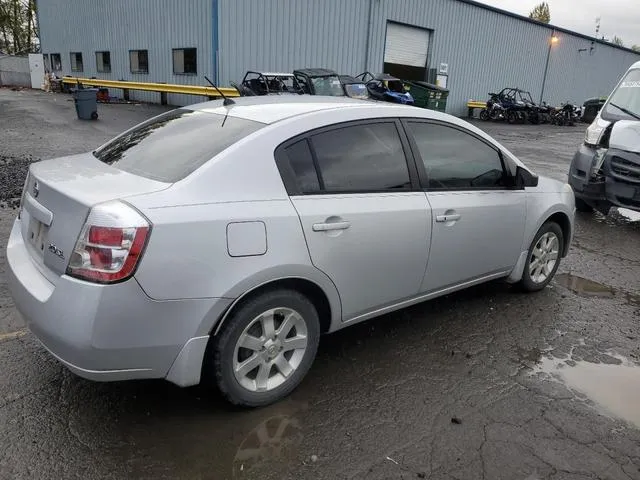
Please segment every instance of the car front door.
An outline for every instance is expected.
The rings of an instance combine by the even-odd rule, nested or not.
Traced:
[[[420,187],[414,163],[406,161],[410,150],[399,121],[391,120],[356,122],[315,131],[281,145],[276,152],[276,158],[292,202],[299,215],[312,263],[332,279],[340,294],[343,320],[347,321],[416,295],[424,277],[430,240],[431,214],[425,194]]]
[[[448,124],[415,120],[404,122],[415,155],[421,182],[431,206],[433,219],[430,257],[420,292],[431,292],[510,272],[517,262],[522,249],[526,212],[526,195],[523,189],[513,189],[513,175],[501,154],[494,146],[463,128]]]

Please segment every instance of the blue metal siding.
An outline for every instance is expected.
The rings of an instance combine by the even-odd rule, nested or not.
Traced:
[[[219,24],[220,38],[220,82],[226,86],[231,81],[240,82],[246,70],[279,71],[291,71],[296,68],[321,67],[331,68],[341,73],[359,74],[364,70],[366,27],[368,20],[368,0],[332,0],[316,1],[270,0],[257,2],[252,0],[220,0]]]
[[[529,22],[476,5],[452,0],[325,0],[321,2],[312,0],[220,0],[220,82],[239,81],[247,69],[290,71],[299,67],[312,66],[333,68],[340,73],[356,74],[366,70],[382,71],[387,21],[395,21],[432,30],[429,61],[429,68],[437,68],[441,62],[449,65],[448,87],[450,91],[447,112],[460,115],[466,113],[466,101],[470,99],[486,99],[488,93],[507,87],[518,87],[529,91],[537,102],[541,92],[548,46],[553,30],[548,26]],[[545,89],[545,100],[553,105],[569,100],[579,103],[589,97],[608,94],[624,70],[640,56],[614,47],[598,44],[593,55],[578,54],[578,49],[591,46],[585,37],[559,32],[560,41],[552,47]],[[370,36],[367,43],[369,8],[371,12]]]
[[[43,53],[61,53],[63,75],[94,76],[107,79],[205,85],[203,76],[213,74],[212,31],[212,0],[207,0],[40,0],[38,4]],[[173,75],[172,48],[197,47],[197,75]],[[130,73],[129,50],[148,50],[149,60],[149,74]],[[95,51],[111,51],[111,73],[97,73]],[[69,54],[73,51],[83,52],[84,72],[71,72]],[[205,99],[200,97],[169,94],[168,103],[179,105],[193,103]],[[159,93],[131,91],[131,97],[138,100],[159,102]]]
[[[40,0],[38,5],[43,53],[61,53],[64,74],[71,74],[69,51],[83,51],[84,75],[104,78],[206,85],[203,75],[218,76],[218,84],[226,86],[232,81],[239,82],[247,69],[289,71],[303,67],[327,67],[342,73],[357,74],[365,70],[382,71],[387,21],[394,21],[431,30],[429,68],[437,68],[441,62],[449,65],[449,113],[464,114],[467,99],[487,99],[487,93],[509,86],[529,90],[536,102],[540,96],[549,41],[553,31],[551,27],[526,21],[476,4],[454,0],[110,0]],[[589,97],[608,94],[624,71],[640,56],[628,51],[597,43],[593,54],[578,51],[591,46],[590,39],[561,30],[551,52],[544,99],[553,105],[567,100],[579,103]],[[171,48],[198,47],[198,75],[173,75]],[[129,73],[129,49],[149,49],[149,75],[138,75]],[[96,73],[95,51],[111,51],[112,70],[110,74]],[[200,97],[169,95],[170,103],[181,105],[205,100]],[[159,94],[135,92],[134,98],[158,102]]]

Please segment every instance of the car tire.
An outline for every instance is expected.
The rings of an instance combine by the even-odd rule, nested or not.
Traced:
[[[278,289],[264,292],[242,303],[226,320],[220,332],[210,340],[206,358],[208,375],[213,375],[218,388],[224,397],[232,404],[245,407],[261,407],[277,402],[291,393],[299,384],[310,369],[317,351],[320,334],[320,322],[316,308],[308,298],[295,290]],[[289,340],[299,340],[306,336],[305,349],[285,350],[293,345]],[[270,332],[265,329],[265,322],[272,317],[273,327]],[[251,349],[242,347],[244,337],[250,343]],[[255,367],[245,373],[243,367],[248,368],[255,363]],[[295,322],[293,328],[287,326],[288,322]],[[285,369],[279,366],[283,357]],[[295,337],[286,336],[295,330]],[[281,329],[292,328],[288,332]]]
[[[583,199],[576,197],[575,200],[575,206],[577,211],[582,212],[588,213],[593,212],[594,208],[583,200]]]
[[[549,221],[542,225],[530,245],[520,285],[521,289],[527,292],[535,292],[544,289],[553,278],[559,266],[563,254],[564,236],[561,227],[555,222]],[[552,258],[556,261],[551,268],[550,264]],[[548,240],[552,244],[546,244]],[[542,275],[544,272],[544,279]]]

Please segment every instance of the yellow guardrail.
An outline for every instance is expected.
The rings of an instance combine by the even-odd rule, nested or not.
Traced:
[[[470,101],[467,102],[467,108],[486,108],[486,103],[487,102],[470,100]]]
[[[79,83],[83,85],[90,86],[111,88],[122,89],[124,97],[128,100],[128,91],[133,90],[150,91],[162,93],[162,104],[166,103],[166,93],[196,95],[210,97],[220,97],[220,93],[215,89],[211,87],[188,85],[169,84],[161,83],[121,81],[91,78],[86,78],[65,76],[62,80],[63,83],[70,85],[75,85]],[[238,97],[239,93],[235,88],[225,87],[217,87],[227,97]]]

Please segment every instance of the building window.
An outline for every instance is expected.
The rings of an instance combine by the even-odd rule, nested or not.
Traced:
[[[71,70],[77,72],[82,72],[83,70],[83,66],[82,53],[80,52],[71,52],[70,55],[71,66]]]
[[[43,60],[46,73],[51,71],[51,65],[49,57],[49,54],[43,54]]]
[[[96,63],[97,71],[100,72],[107,73],[111,72],[110,51],[101,51],[96,53]]]
[[[144,74],[148,73],[148,50],[132,50],[129,52],[130,58],[130,69],[131,73]]]
[[[50,53],[51,66],[51,70],[54,71],[61,71],[62,69],[61,58],[61,54],[57,53],[52,53],[51,55]]]
[[[197,74],[197,48],[187,48],[185,49],[173,49],[173,70],[174,74]]]

